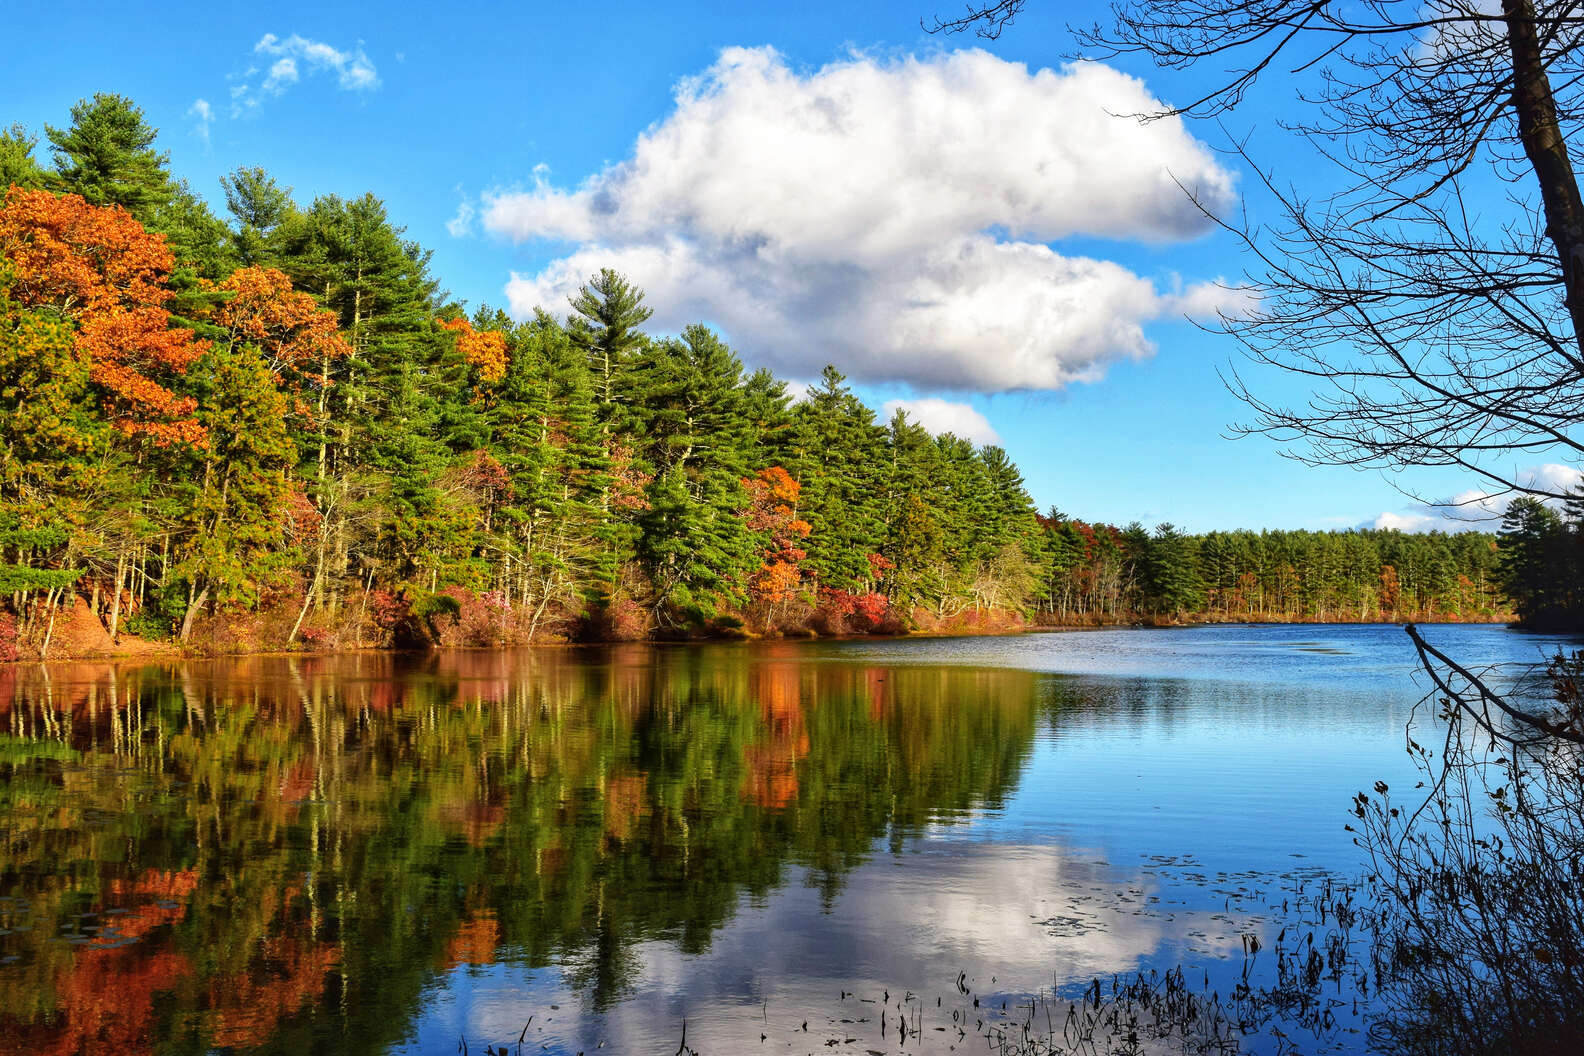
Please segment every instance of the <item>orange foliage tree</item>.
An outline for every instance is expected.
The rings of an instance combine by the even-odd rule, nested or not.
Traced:
[[[23,307],[49,310],[71,320],[76,326],[75,347],[89,364],[89,379],[100,392],[110,421],[124,433],[149,437],[161,446],[175,443],[202,445],[206,433],[194,416],[196,402],[171,390],[209,346],[188,330],[172,328],[168,305],[173,295],[165,282],[175,262],[162,236],[149,233],[121,207],[94,207],[77,195],[60,195],[12,186],[0,208],[0,253],[12,262],[12,295]]]
[[[294,290],[289,277],[275,268],[249,267],[236,270],[218,285],[229,296],[216,313],[216,322],[227,331],[233,343],[246,342],[256,345],[273,374],[290,390],[299,394],[306,384],[327,385],[330,362],[350,355],[351,347],[340,332],[335,312],[321,308],[312,296]]]
[[[505,335],[497,331],[475,329],[467,319],[459,317],[453,319],[437,321],[442,328],[455,334],[459,354],[477,373],[483,383],[493,385],[504,377],[507,367],[507,348]]]
[[[749,529],[764,538],[761,566],[750,581],[750,599],[764,610],[765,620],[769,622],[778,606],[783,606],[796,596],[802,585],[800,563],[807,554],[798,544],[810,534],[811,525],[795,515],[801,485],[782,467],[776,466],[759,471],[755,477],[742,482],[749,495],[747,518]]]
[[[1390,564],[1382,564],[1381,568],[1379,597],[1381,615],[1395,614],[1400,606],[1401,594],[1400,578],[1394,566]]]

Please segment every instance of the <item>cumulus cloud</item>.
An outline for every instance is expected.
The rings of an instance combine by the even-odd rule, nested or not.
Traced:
[[[758,360],[795,376],[811,376],[829,360],[859,379],[989,391],[1048,389],[1099,377],[1108,362],[1153,352],[1144,327],[1153,320],[1234,305],[1241,297],[1210,282],[1168,290],[1112,261],[1056,252],[1049,243],[1076,236],[1159,243],[1195,237],[1207,224],[1182,188],[1218,209],[1234,200],[1234,176],[1175,119],[1146,123],[1118,115],[1159,108],[1141,81],[1094,62],[1034,71],[977,50],[890,60],[860,55],[807,72],[794,71],[773,48],[727,48],[707,71],[678,85],[674,112],[639,137],[629,157],[570,189],[555,185],[541,168],[526,187],[484,195],[481,216],[486,230],[521,241],[572,245],[570,250],[535,274],[513,274],[506,291],[515,313],[558,308],[599,267],[614,267],[645,288],[662,328],[702,319],[718,325]]]
[[[1380,529],[1395,529],[1407,532],[1491,530],[1498,526],[1513,499],[1524,493],[1470,489],[1453,496],[1441,503],[1420,505],[1400,511],[1385,511],[1364,526]],[[1524,486],[1548,495],[1542,500],[1553,506],[1561,506],[1559,496],[1579,488],[1584,480],[1578,467],[1557,463],[1548,463],[1524,468],[1513,478]]]
[[[267,71],[260,81],[253,80],[260,72],[257,66],[249,68],[230,89],[233,117],[260,107],[264,97],[278,97],[302,79],[305,74],[326,73],[333,75],[340,89],[350,91],[370,91],[380,86],[376,68],[364,51],[361,42],[351,50],[344,50],[296,34],[283,38],[267,32],[254,46],[253,53],[269,61]]]
[[[187,116],[195,121],[195,134],[207,145],[210,139],[210,131],[214,118],[214,113],[212,105],[202,97],[196,99],[187,112]]]
[[[884,417],[888,419],[900,409],[909,419],[936,434],[949,432],[980,445],[1001,444],[1001,438],[983,414],[969,404],[949,401],[936,397],[926,397],[912,400],[892,399],[883,405]]]
[[[1366,526],[1379,530],[1393,530],[1411,533],[1427,532],[1436,529],[1445,530],[1452,525],[1448,518],[1422,513],[1403,513],[1384,511]]]

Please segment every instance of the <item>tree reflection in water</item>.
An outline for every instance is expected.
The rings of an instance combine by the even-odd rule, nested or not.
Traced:
[[[6,819],[0,877],[0,1053],[187,1051],[251,1046],[280,1051],[383,1051],[408,1033],[426,984],[458,965],[566,966],[569,984],[598,1011],[619,1001],[639,969],[638,949],[657,942],[684,955],[702,952],[740,906],[781,888],[793,866],[827,907],[877,846],[896,848],[938,824],[996,804],[1013,788],[1031,749],[1040,708],[1039,677],[1025,672],[801,662],[797,646],[767,645],[388,656],[278,657],[148,668],[87,664],[0,668],[0,811]]]

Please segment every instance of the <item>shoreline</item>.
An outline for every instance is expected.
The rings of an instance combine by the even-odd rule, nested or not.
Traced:
[[[1521,631],[1509,616],[1484,619],[1453,619],[1432,617],[1417,619],[1302,619],[1294,620],[1237,618],[1184,620],[1180,622],[1138,621],[1027,624],[1011,627],[960,628],[868,633],[787,635],[725,634],[664,638],[562,640],[490,645],[433,645],[423,649],[371,646],[325,650],[301,649],[269,649],[226,651],[185,651],[176,644],[138,639],[122,648],[45,656],[20,656],[0,662],[0,670],[10,666],[96,662],[143,662],[154,664],[271,658],[323,658],[374,654],[416,656],[455,652],[489,653],[531,649],[575,649],[630,645],[681,646],[769,643],[789,643],[1002,637],[1115,630],[1157,631],[1219,626],[1283,627],[1288,626],[1401,626],[1405,624],[1503,626]]]

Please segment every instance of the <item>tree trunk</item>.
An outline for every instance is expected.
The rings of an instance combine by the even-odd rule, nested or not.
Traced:
[[[126,571],[127,557],[124,549],[119,552],[113,586],[113,598],[109,629],[109,633],[112,643],[117,642],[118,627],[122,606],[122,582]]]
[[[49,609],[49,617],[45,637],[40,650],[40,659],[46,659],[52,638],[56,615],[58,609],[57,598],[62,591],[58,588],[50,590],[47,594],[47,605]]]
[[[189,638],[193,623],[198,613],[207,601],[209,590],[206,585],[195,597],[191,597],[180,629],[179,640],[185,643]]]
[[[1559,126],[1555,102],[1535,26],[1536,16],[1532,0],[1502,0],[1502,11],[1506,23],[1513,66],[1513,105],[1517,115],[1521,142],[1538,180],[1546,221],[1546,233],[1554,245],[1563,273],[1567,305],[1574,327],[1574,343],[1584,350],[1584,205],[1563,134]]]
[[[320,590],[325,567],[325,525],[321,522],[318,534],[317,556],[314,576],[305,595],[304,601],[286,642],[288,646],[295,642],[309,607]]]

